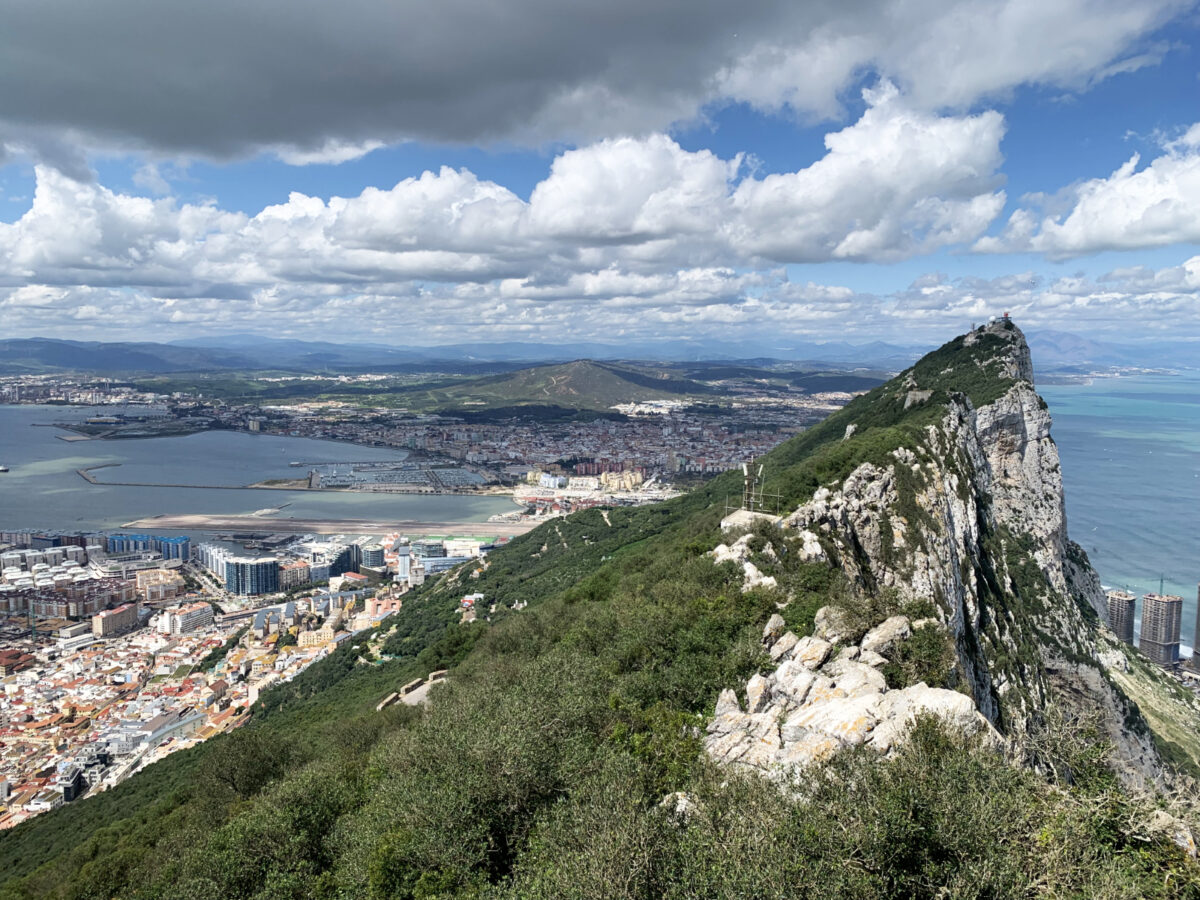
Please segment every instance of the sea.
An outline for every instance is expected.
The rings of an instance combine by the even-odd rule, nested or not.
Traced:
[[[516,509],[508,498],[491,496],[378,494],[345,492],[236,489],[260,481],[303,477],[308,470],[289,463],[331,463],[404,459],[404,452],[326,440],[215,430],[183,436],[105,440],[65,441],[72,433],[49,425],[115,413],[114,407],[0,405],[0,462],[11,470],[0,474],[0,530],[47,529],[67,531],[112,531],[129,521],[160,514],[248,515],[264,509],[283,507],[276,516],[302,518],[441,521],[485,521],[491,515]],[[88,483],[76,470],[109,465],[92,473],[97,480],[148,483],[173,486],[123,486]],[[269,530],[270,517],[264,517],[264,530]]]
[[[1175,375],[1137,375],[1095,378],[1088,384],[1038,386],[1053,416],[1052,432],[1061,457],[1069,535],[1087,552],[1105,587],[1126,588],[1138,594],[1160,591],[1183,596],[1182,639],[1189,653],[1195,636],[1198,583],[1200,579],[1200,372]]]

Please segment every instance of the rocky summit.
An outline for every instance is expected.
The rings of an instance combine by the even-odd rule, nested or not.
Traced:
[[[1198,721],[1195,702],[1111,635],[1099,579],[1081,548],[1068,538],[1060,464],[1047,406],[1034,390],[1031,354],[1020,328],[1003,318],[956,338],[834,418],[847,418],[838,450],[842,470],[818,483],[804,502],[784,514],[775,547],[767,535],[758,552],[751,532],[716,547],[711,556],[743,565],[747,590],[772,581],[770,559],[786,551],[840,570],[855,595],[889,598],[895,608],[924,606],[929,614],[916,622],[897,614],[855,633],[832,625],[837,608],[820,611],[814,635],[802,638],[768,627],[764,645],[777,668],[768,676],[755,675],[740,691],[724,691],[709,729],[706,750],[718,760],[781,774],[825,758],[841,747],[862,744],[887,753],[920,710],[939,716],[963,732],[1005,741],[1014,751],[1043,726],[1049,707],[1080,721],[1093,721],[1112,744],[1124,779],[1142,784],[1160,777],[1164,750],[1178,755],[1181,747],[1157,734],[1141,708],[1158,710],[1161,722]],[[946,635],[946,688],[919,684],[892,690],[881,672],[922,629]],[[1197,760],[1194,742],[1183,753]]]

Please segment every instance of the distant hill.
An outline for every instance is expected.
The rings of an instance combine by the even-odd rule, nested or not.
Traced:
[[[590,360],[577,360],[569,363],[537,366],[433,389],[413,391],[412,405],[427,408],[439,406],[458,408],[464,405],[477,405],[481,407],[508,407],[524,405],[550,405],[574,409],[606,410],[619,403],[698,397],[714,394],[714,389],[698,382],[649,369]]]
[[[36,374],[64,371],[81,371],[105,374],[132,373],[161,373],[210,369],[259,368],[252,356],[219,349],[177,347],[153,343],[114,343],[65,341],[36,338],[0,340],[0,374]]]
[[[643,341],[616,345],[587,342],[557,344],[522,342],[481,342],[429,347],[393,346],[377,343],[336,343],[239,334],[226,336],[190,338],[169,343],[143,342],[88,342],[39,338],[0,340],[0,375],[81,372],[109,375],[165,374],[177,372],[274,370],[307,373],[373,371],[491,374],[534,363],[562,363],[581,358],[607,363],[635,359],[682,363],[681,375],[700,379],[754,376],[751,369],[783,365],[791,369],[831,369],[864,368],[892,371],[909,366],[918,354],[907,347],[881,342],[863,344],[782,341],[772,345],[751,341]],[[1200,367],[1200,342],[1164,341],[1119,345],[1061,331],[1032,332],[1028,340],[1041,371],[1131,366]],[[725,375],[689,369],[692,364],[705,368],[727,367]]]
[[[1056,331],[1030,332],[1028,340],[1034,360],[1040,370],[1092,369],[1124,366],[1186,368],[1200,368],[1200,342],[1172,341],[1159,341],[1122,344],[1100,341],[1072,333]]]

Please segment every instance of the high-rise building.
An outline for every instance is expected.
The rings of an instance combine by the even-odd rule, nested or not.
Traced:
[[[441,540],[418,540],[411,543],[411,552],[414,557],[418,557],[426,559],[431,558],[438,558],[447,556],[447,552],[444,544]]]
[[[1195,630],[1195,634],[1193,644],[1193,653],[1191,663],[1193,669],[1200,671],[1200,584],[1198,584],[1197,591],[1197,612]]]
[[[1111,590],[1106,593],[1109,616],[1113,630],[1119,639],[1131,646],[1134,642],[1134,627],[1136,600],[1135,595],[1129,592],[1120,590]]]
[[[412,559],[410,551],[411,548],[407,545],[402,545],[396,548],[396,581],[407,581],[409,575]]]
[[[233,556],[229,549],[218,545],[208,544],[202,544],[197,548],[196,557],[197,561],[220,581],[226,581],[226,564]]]
[[[1182,598],[1175,595],[1161,595],[1150,593],[1143,596],[1143,605],[1139,648],[1146,657],[1162,666],[1172,666],[1178,664],[1182,606]]]
[[[164,559],[176,559],[187,560],[191,557],[190,540],[187,536],[152,536],[155,551],[159,551]]]
[[[254,595],[279,592],[279,561],[273,557],[266,557],[254,559],[234,557],[227,560],[225,566],[225,589],[237,595]]]
[[[279,590],[290,590],[306,584],[311,580],[309,563],[304,560],[294,559],[280,564],[279,571]]]

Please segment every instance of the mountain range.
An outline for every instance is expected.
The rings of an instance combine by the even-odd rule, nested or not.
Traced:
[[[745,341],[637,341],[616,345],[597,342],[549,343],[519,342],[469,343],[429,347],[399,347],[367,342],[346,344],[274,338],[261,335],[237,334],[214,337],[198,337],[169,342],[87,342],[37,338],[0,340],[0,374],[30,374],[73,371],[113,375],[225,370],[278,370],[304,372],[333,372],[373,370],[487,373],[515,368],[533,362],[563,362],[583,358],[602,360],[655,360],[664,362],[727,361],[761,365],[788,363],[809,368],[874,368],[894,371],[913,363],[920,351],[910,346],[881,342],[861,344],[787,341],[774,345]],[[1175,341],[1121,345],[1063,332],[1047,331],[1031,334],[1029,342],[1041,371],[1074,370],[1120,366],[1200,368],[1200,343]]]

